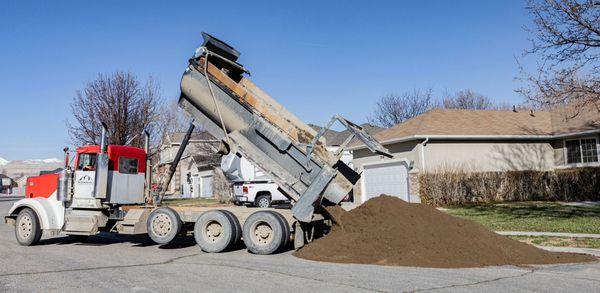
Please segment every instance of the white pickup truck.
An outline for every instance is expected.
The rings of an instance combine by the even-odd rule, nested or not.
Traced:
[[[221,168],[227,177],[234,182],[233,188],[235,199],[234,203],[238,205],[250,205],[264,208],[269,207],[274,203],[289,203],[289,199],[281,193],[277,184],[273,183],[266,175],[244,158],[234,155],[230,155],[222,157]]]
[[[257,207],[265,208],[269,207],[274,203],[289,203],[289,199],[282,194],[278,189],[278,185],[269,181],[243,181],[241,182],[235,182],[233,187],[235,198],[235,204],[240,205],[248,204]]]

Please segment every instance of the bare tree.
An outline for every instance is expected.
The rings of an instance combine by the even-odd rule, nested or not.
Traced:
[[[172,101],[165,105],[163,109],[160,114],[159,120],[160,130],[160,135],[164,140],[164,136],[170,133],[179,132],[185,132],[187,129],[191,120],[178,105],[176,101]]]
[[[100,144],[101,129],[100,122],[107,123],[109,133],[108,138],[108,143],[124,145],[131,139],[131,145],[140,147],[144,145],[142,131],[147,130],[154,136],[159,130],[158,118],[161,107],[160,87],[151,77],[143,84],[132,74],[119,71],[111,74],[100,74],[95,80],[88,83],[83,90],[78,91],[70,106],[74,121],[66,123],[73,142],[79,145],[84,144]]]
[[[498,103],[495,102],[488,97],[484,95],[480,94],[469,89],[465,89],[457,92],[453,94],[446,93],[443,98],[440,105],[437,107],[448,109],[459,109],[482,110],[492,110],[509,109],[510,107],[508,104]]]
[[[526,8],[533,20],[533,25],[527,29],[532,35],[532,47],[525,54],[537,56],[541,62],[538,66],[538,71],[536,75],[526,74],[521,79],[526,80],[528,85],[518,90],[523,95],[528,99],[536,103],[549,106],[569,104],[574,106],[576,115],[584,108],[591,106],[600,111],[600,67],[598,63],[600,56],[600,2],[593,0],[528,0]]]
[[[391,127],[404,121],[419,115],[431,109],[433,105],[432,102],[432,90],[430,89],[423,90],[415,89],[415,90],[398,95],[391,94],[384,96],[376,103],[376,107],[373,113],[368,119],[370,123],[384,127]]]

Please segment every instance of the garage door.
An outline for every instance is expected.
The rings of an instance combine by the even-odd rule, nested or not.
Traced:
[[[363,179],[364,181],[363,202],[373,197],[385,194],[396,196],[406,201],[409,201],[408,188],[408,169],[405,162],[396,162],[394,163],[390,163],[374,165],[364,166]]]
[[[213,177],[211,176],[202,176],[204,177],[200,177],[201,181],[201,192],[200,197],[212,197],[213,195]]]

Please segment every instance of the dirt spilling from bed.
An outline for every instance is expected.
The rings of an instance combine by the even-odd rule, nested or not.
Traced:
[[[595,261],[596,257],[580,254],[548,252],[535,247],[497,234],[474,222],[451,216],[425,204],[412,204],[391,196],[383,195],[368,201],[350,212],[345,211],[338,206],[327,209],[336,222],[330,234],[306,246],[293,254],[298,257],[311,260],[344,263],[352,263],[443,268],[454,268],[511,265],[550,264]]]

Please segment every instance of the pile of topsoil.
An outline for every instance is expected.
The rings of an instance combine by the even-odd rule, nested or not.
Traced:
[[[584,262],[596,260],[592,256],[580,254],[548,252],[535,247],[497,234],[474,222],[454,217],[424,204],[412,204],[391,196],[382,195],[368,201],[350,212],[346,212],[338,206],[327,209],[336,222],[330,234],[307,245],[293,255],[298,257],[312,260],[334,262],[445,268],[476,267],[502,265],[518,265]]]

